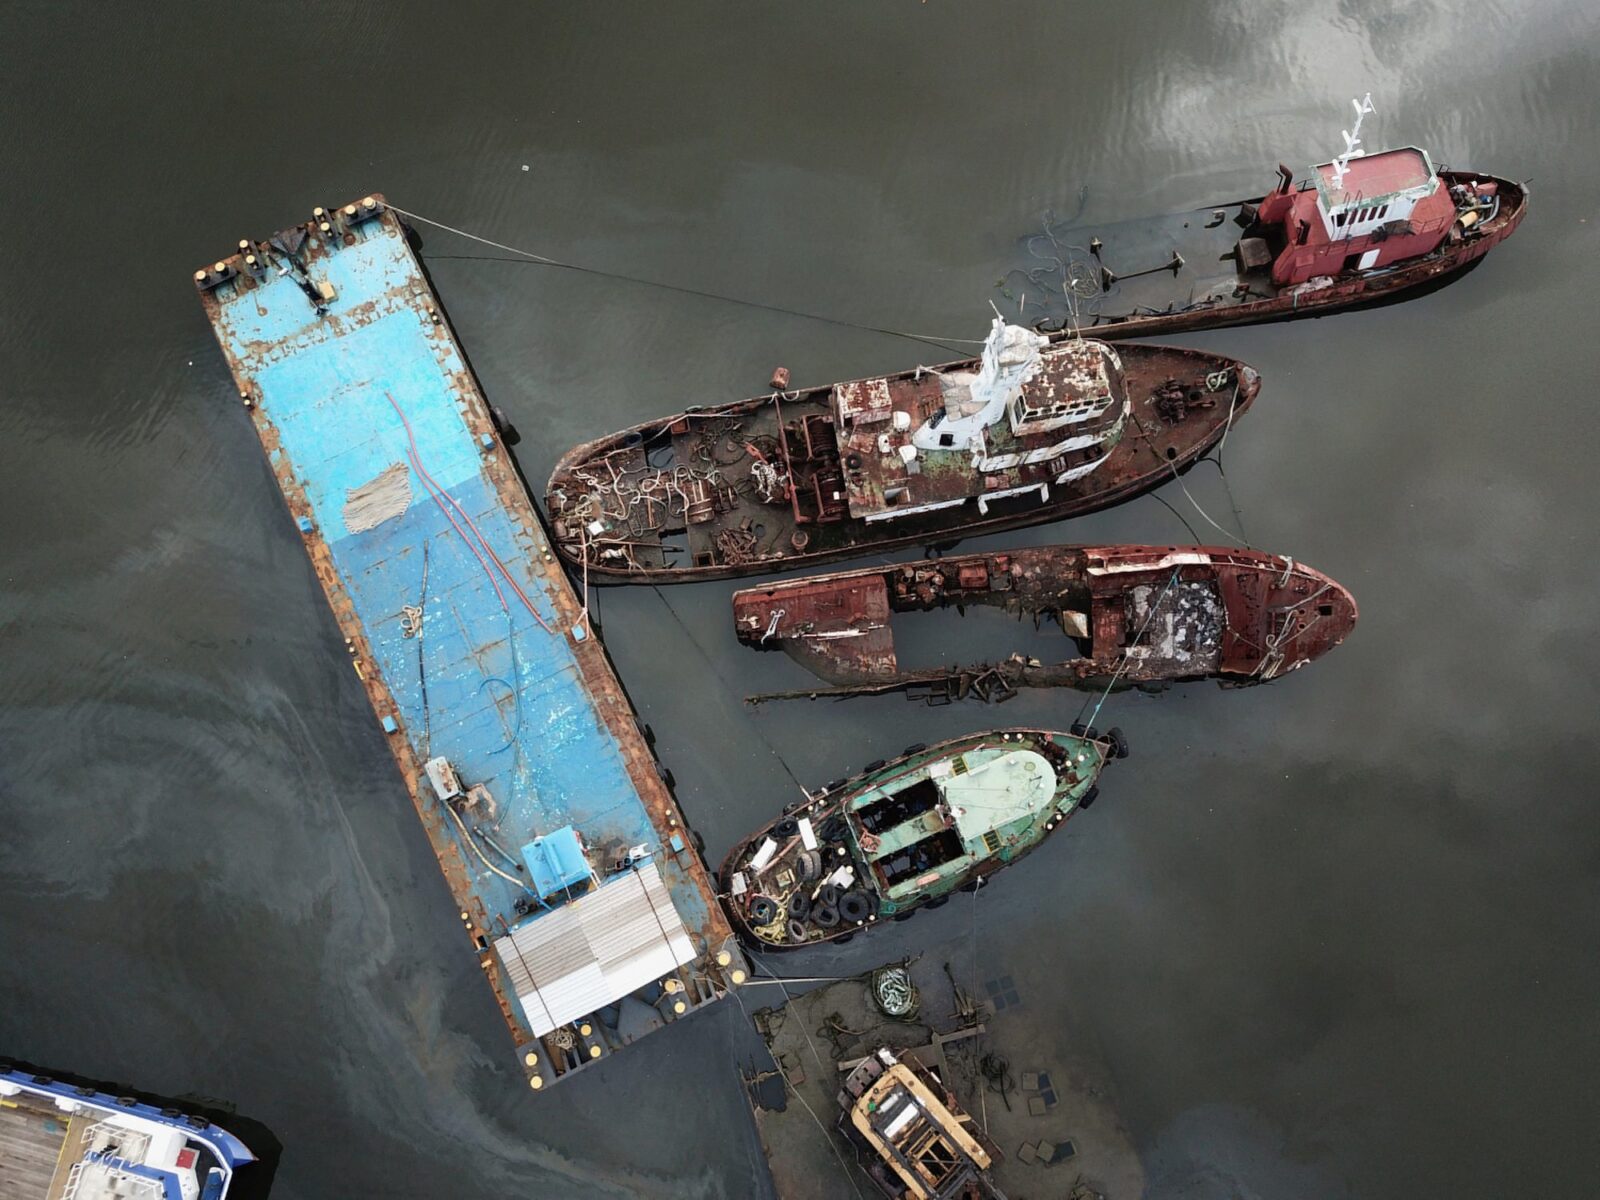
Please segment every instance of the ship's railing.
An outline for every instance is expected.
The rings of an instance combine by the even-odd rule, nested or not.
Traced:
[[[151,1135],[111,1121],[101,1121],[89,1126],[82,1135],[81,1144],[89,1149],[90,1154],[111,1155],[133,1161],[140,1161],[146,1156],[151,1140]]]
[[[79,1190],[83,1185],[90,1167],[105,1172],[106,1181],[115,1184],[115,1190],[97,1189],[96,1195],[114,1196],[121,1200],[162,1200],[163,1190],[159,1181],[119,1170],[119,1159],[94,1156],[81,1160],[72,1166],[59,1200],[79,1200]],[[82,1200],[94,1200],[93,1196],[85,1196]]]

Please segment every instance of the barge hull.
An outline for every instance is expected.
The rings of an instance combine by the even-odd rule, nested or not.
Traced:
[[[620,683],[548,541],[495,419],[394,212],[375,196],[291,228],[195,273],[196,286],[268,460],[338,624],[350,657],[460,910],[467,944],[490,980],[534,1088],[577,1069],[642,1033],[716,1000],[746,975],[708,876]],[[596,860],[599,890],[618,863],[647,858],[640,893],[654,897],[657,871],[676,915],[692,944],[692,960],[674,950],[676,983],[662,979],[663,1003],[630,1033],[603,1017],[562,1029],[587,1031],[578,1045],[538,1046],[525,1004],[495,945],[535,909],[514,852],[570,825]],[[487,788],[471,831],[429,778],[424,764],[445,757],[464,784]],[[596,945],[597,960],[617,948]]]

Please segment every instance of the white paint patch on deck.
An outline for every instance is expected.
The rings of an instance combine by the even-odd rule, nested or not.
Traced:
[[[349,533],[361,533],[405,512],[412,499],[409,471],[403,463],[395,463],[367,483],[348,491],[342,517]]]

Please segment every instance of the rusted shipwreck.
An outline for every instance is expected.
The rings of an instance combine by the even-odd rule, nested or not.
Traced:
[[[548,485],[547,501],[559,552],[594,582],[675,582],[762,574],[877,551],[1004,530],[1085,513],[1128,499],[1171,479],[1217,444],[1258,393],[1259,374],[1238,360],[1190,349],[1137,344],[1118,347],[1083,339],[1050,345],[1045,337],[996,319],[979,358],[683,412],[581,445],[561,458]]]
[[[1313,167],[1300,179],[1284,165],[1270,194],[1159,218],[1131,221],[1103,229],[1051,226],[1029,241],[1030,255],[1039,265],[1013,273],[1002,286],[1034,327],[1062,338],[1082,333],[1109,341],[1316,315],[1409,299],[1456,279],[1514,231],[1527,212],[1528,185],[1486,174],[1437,166],[1425,150],[1408,145],[1366,154],[1361,148],[1361,118],[1373,111],[1370,97],[1355,102],[1356,120],[1345,154]]]
[[[830,686],[757,696],[757,700],[917,690],[935,702],[961,698],[1008,699],[1018,688],[1135,686],[1211,678],[1232,686],[1264,682],[1303,666],[1345,640],[1358,616],[1351,592],[1324,574],[1291,559],[1238,548],[1122,545],[1042,547],[963,555],[847,571],[737,591],[732,601],[738,638],[752,647],[784,651]],[[1017,654],[1002,662],[906,671],[897,660],[892,625],[894,614],[986,604],[1057,624],[1075,653],[1059,663]]]
[[[996,871],[1020,859],[1079,810],[1095,802],[1102,765],[1129,752],[1120,729],[1106,732],[1006,729],[965,736],[932,746],[915,745],[892,761],[879,760],[851,779],[839,780],[810,795],[731,849],[719,873],[721,896],[738,935],[759,948],[785,950],[849,938],[887,919],[903,920],[921,907],[937,907],[956,891],[974,889]]]

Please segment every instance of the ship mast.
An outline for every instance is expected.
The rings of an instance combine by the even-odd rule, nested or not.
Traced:
[[[1355,120],[1353,128],[1347,131],[1341,131],[1345,144],[1345,151],[1332,161],[1333,185],[1340,188],[1351,158],[1365,156],[1365,151],[1361,147],[1360,129],[1365,115],[1374,112],[1370,91],[1362,100],[1351,99],[1355,112]]]

